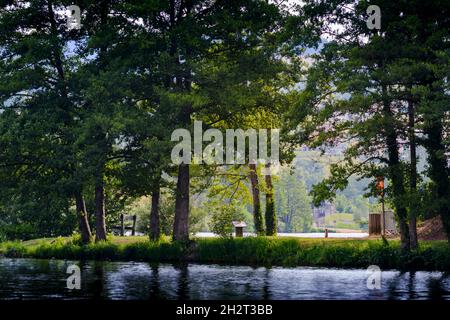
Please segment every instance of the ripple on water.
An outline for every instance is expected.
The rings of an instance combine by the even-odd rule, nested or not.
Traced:
[[[381,277],[381,290],[371,290],[367,288],[367,271],[363,269],[344,269],[299,267],[293,268],[256,268],[245,266],[226,266],[191,264],[187,265],[153,264],[138,262],[83,262],[56,260],[11,259],[0,259],[0,299],[178,299],[273,299],[277,300],[296,299],[355,299],[362,300],[371,299],[375,300],[394,299],[450,299],[450,280],[449,275],[441,272],[402,272],[394,270],[383,271]],[[75,263],[80,264],[82,271],[82,290],[70,290],[66,289],[67,267]]]

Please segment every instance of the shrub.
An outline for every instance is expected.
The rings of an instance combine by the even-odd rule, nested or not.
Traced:
[[[27,240],[35,238],[37,236],[35,228],[31,225],[26,223],[21,223],[23,224],[6,225],[2,225],[0,229],[0,233],[5,240]]]
[[[218,235],[224,238],[231,238],[232,236],[233,228],[232,221],[240,221],[244,219],[243,215],[237,208],[232,205],[222,205],[220,206],[216,206],[212,207],[212,213],[210,223],[210,227],[213,232]]]
[[[108,242],[94,243],[84,246],[77,245],[77,238],[32,241],[33,244],[17,242],[0,243],[0,254],[13,258],[31,257],[47,259],[51,258],[81,260],[111,260],[161,262],[169,262],[192,261],[203,263],[243,264],[250,265],[309,266],[366,268],[370,265],[377,265],[383,269],[424,270],[450,270],[450,245],[444,241],[423,242],[420,248],[407,254],[401,253],[399,241],[390,241],[388,246],[380,240],[362,240],[308,239],[265,237],[248,237],[246,238],[207,238],[189,242],[173,242],[167,239],[163,239],[157,242],[143,241],[119,245]]]
[[[21,258],[26,257],[27,251],[27,249],[19,242],[6,242],[8,243],[4,243],[0,249],[0,253],[10,258]]]

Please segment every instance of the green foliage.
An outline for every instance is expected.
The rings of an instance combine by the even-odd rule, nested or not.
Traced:
[[[147,240],[121,244],[106,242],[81,246],[63,238],[36,242],[32,245],[25,242],[12,242],[0,243],[0,255],[17,258],[23,257],[69,259],[79,260],[83,259],[102,260],[133,261],[166,262],[189,261],[201,263],[212,263],[241,264],[267,266],[314,266],[348,268],[366,268],[370,265],[377,265],[384,269],[417,270],[450,270],[450,248],[448,243],[441,241],[423,242],[420,248],[405,254],[401,252],[399,241],[388,241],[388,246],[381,240],[304,239],[292,238],[258,237],[246,237],[244,238],[218,238],[198,239],[188,245],[163,239],[157,242],[151,242]]]
[[[149,234],[150,217],[150,213],[151,203],[150,198],[146,197],[140,197],[130,204],[126,209],[126,214],[131,215],[136,215],[137,219],[136,224],[136,231],[146,234]]]
[[[304,182],[298,179],[295,175],[291,174],[287,171],[283,171],[279,180],[275,182],[275,201],[277,212],[279,230],[282,232],[308,232],[312,226],[312,220],[311,199],[308,195]]]
[[[185,248],[179,243],[170,243],[167,239],[163,239],[157,242],[144,241],[127,244],[117,244],[109,242],[92,243],[84,246],[77,244],[77,240],[58,238],[49,242],[39,243],[33,246],[28,246],[23,243],[17,242],[9,242],[0,244],[0,253],[8,257],[20,258],[29,257],[47,259],[53,258],[58,259],[90,260],[143,261],[176,261],[182,259]]]
[[[33,226],[27,223],[22,223],[20,224],[16,224],[2,225],[0,228],[0,235],[1,233],[3,239],[8,240],[28,240],[39,237],[40,235]]]
[[[269,201],[266,199],[265,215],[266,231],[266,235],[271,236],[275,236],[277,233],[277,217],[276,213],[274,200]]]
[[[385,176],[388,182],[385,192],[387,200],[395,209],[404,250],[409,248],[408,215],[417,215],[417,211],[425,208],[419,201],[417,189],[422,178],[410,156],[408,151],[417,149],[421,146],[427,148],[430,171],[425,172],[435,185],[435,201],[444,221],[450,221],[448,201],[450,190],[448,164],[443,156],[446,149],[444,129],[449,102],[448,89],[449,53],[447,40],[450,28],[446,18],[450,9],[448,2],[433,1],[427,5],[420,1],[409,2],[406,12],[404,2],[381,0],[376,3],[384,12],[381,31],[368,29],[360,17],[365,15],[368,1],[357,1],[351,13],[347,12],[347,6],[352,1],[321,1],[305,0],[301,10],[301,20],[315,29],[314,34],[321,35],[338,21],[342,27],[315,57],[309,70],[305,87],[292,111],[292,119],[298,119],[291,127],[298,130],[299,139],[312,147],[319,147],[325,151],[332,147],[340,147],[343,152],[342,160],[330,166],[330,175],[314,185],[312,192],[314,203],[318,204],[325,199],[331,199],[347,187],[351,176],[369,178],[366,184],[371,195],[375,195],[374,181],[377,176]],[[416,139],[418,127],[423,128],[426,139]],[[409,145],[410,150],[400,150],[402,144]],[[450,223],[443,223],[449,231]],[[310,115],[305,120],[304,113]]]
[[[296,16],[284,5],[262,0],[228,1],[185,1],[180,5],[165,1],[138,2],[134,1],[83,1],[83,29],[67,31],[65,17],[59,14],[68,2],[54,0],[45,5],[36,0],[19,6],[3,0],[0,6],[0,239],[10,240],[71,235],[79,225],[74,208],[74,194],[85,198],[91,225],[95,223],[95,186],[104,186],[106,210],[97,210],[109,226],[117,224],[121,212],[138,215],[138,231],[148,232],[149,203],[135,200],[149,195],[156,188],[174,189],[173,182],[160,177],[163,172],[173,177],[178,173],[169,158],[172,144],[169,137],[175,128],[191,129],[192,120],[201,120],[214,128],[282,128],[281,162],[290,163],[297,146],[304,143],[313,148],[345,147],[340,158],[318,155],[316,160],[296,157],[294,175],[284,173],[275,185],[274,202],[267,205],[265,218],[268,231],[300,232],[310,230],[312,224],[310,204],[334,197],[339,213],[352,213],[355,223],[366,224],[369,203],[361,197],[363,188],[374,196],[373,179],[380,174],[391,181],[386,189],[387,202],[394,207],[399,220],[405,228],[407,216],[417,210],[420,217],[441,214],[446,228],[450,230],[448,149],[449,61],[449,7],[446,1],[413,1],[405,7],[404,1],[380,0],[376,3],[384,9],[382,32],[367,29],[360,17],[365,15],[367,1],[358,1],[350,14],[347,7],[352,1],[303,1]],[[245,206],[252,202],[245,167],[237,165],[226,168],[191,166],[191,184],[175,193],[161,196],[161,232],[169,236],[173,230],[175,198],[188,194],[191,185],[196,194],[208,187],[211,194],[242,203],[239,209],[252,229]],[[411,142],[410,130],[424,133],[416,143],[426,148],[429,166],[419,177],[420,190],[407,190],[414,187],[406,181],[413,168],[398,151],[400,143]],[[191,233],[207,228],[209,212],[199,202],[194,205],[188,218]],[[317,48],[322,35],[335,22],[343,26],[310,60],[301,55],[304,45]],[[225,221],[231,213],[219,218],[213,211],[214,229],[225,236],[229,234]],[[255,220],[258,233],[263,231],[262,212],[257,205]],[[414,128],[407,120],[409,102],[414,106],[416,114]],[[116,250],[105,245],[99,252]]]
[[[210,224],[211,231],[220,236],[226,238],[231,238],[234,228],[232,224],[233,221],[243,221],[244,217],[237,207],[233,203],[229,204],[223,204],[213,203],[208,207],[211,213],[211,217]]]
[[[27,255],[27,249],[22,243],[18,242],[6,242],[4,243],[0,243],[0,253],[1,255],[5,255],[6,257],[17,258],[21,258]]]
[[[450,265],[450,253],[448,244],[441,242],[432,243],[408,255],[402,255],[398,241],[390,241],[390,246],[385,246],[382,241],[376,240],[371,241],[351,240],[321,240],[286,238],[255,237],[254,238],[220,239],[204,239],[198,240],[197,251],[197,259],[202,262],[261,265],[302,266],[316,266],[350,268],[365,268],[373,264],[378,265],[382,268],[390,268],[416,270],[446,270]]]
[[[174,201],[174,197],[170,194],[165,195],[167,196],[162,195],[161,197],[160,208],[160,220],[161,230],[162,234],[168,236],[172,235],[173,229],[173,223],[175,214]]]
[[[360,227],[358,223],[354,222],[354,215],[347,213],[336,213],[325,217],[325,226],[330,227],[348,229],[359,229]]]
[[[201,206],[191,206],[191,208],[189,218],[189,230],[190,234],[195,234],[198,232],[203,231],[207,231],[210,217],[209,216],[210,212],[207,207]]]

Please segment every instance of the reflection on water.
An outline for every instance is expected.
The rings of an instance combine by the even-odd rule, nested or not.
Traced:
[[[358,269],[349,270],[325,268],[256,268],[241,266],[197,265],[199,264],[179,265],[162,264],[156,265],[138,262],[82,262],[55,260],[12,259],[0,259],[0,299],[178,299],[333,299],[450,299],[450,278],[448,274],[440,272],[412,272],[382,271],[382,286],[380,290],[368,290],[366,284],[368,275],[366,270]],[[81,268],[81,290],[70,290],[66,289],[67,267],[72,264],[78,264]]]

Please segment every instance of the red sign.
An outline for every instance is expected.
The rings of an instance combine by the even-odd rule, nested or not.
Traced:
[[[376,184],[376,188],[379,194],[382,195],[384,194],[384,177],[377,177]]]

